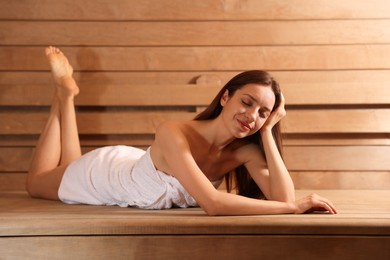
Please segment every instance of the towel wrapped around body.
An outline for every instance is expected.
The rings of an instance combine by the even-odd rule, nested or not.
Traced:
[[[170,176],[156,169],[150,157],[150,146],[146,151],[134,147],[118,145],[120,146],[109,146],[97,149],[85,154],[70,164],[67,168],[62,179],[58,193],[60,200],[65,203],[72,204],[111,205],[118,205],[122,207],[132,206],[147,209],[162,209],[174,207],[186,207],[197,206],[196,202],[184,188],[175,177]],[[218,185],[221,183],[212,183]]]

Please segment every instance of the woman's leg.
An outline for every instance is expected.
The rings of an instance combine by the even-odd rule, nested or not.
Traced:
[[[45,51],[50,64],[53,76],[56,83],[56,88],[50,112],[49,117],[39,139],[27,178],[26,188],[31,196],[49,199],[58,199],[58,189],[67,165],[74,160],[81,156],[81,152],[77,128],[74,104],[74,97],[78,94],[79,90],[72,76],[73,70],[67,59],[59,49],[52,47],[48,47]]]

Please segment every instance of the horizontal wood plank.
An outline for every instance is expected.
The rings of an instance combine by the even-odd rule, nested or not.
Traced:
[[[82,94],[84,86],[89,85],[127,85],[167,85],[171,84],[175,85],[190,84],[195,83],[196,79],[201,75],[209,75],[218,77],[223,85],[240,72],[238,69],[237,71],[182,71],[178,72],[160,71],[124,72],[119,71],[115,72],[105,71],[83,72],[74,72],[74,77],[79,84]],[[382,85],[390,81],[390,70],[324,70],[322,71],[270,71],[274,78],[280,83],[282,90],[284,90],[284,85],[289,84],[298,86],[302,84],[307,86],[314,85],[325,85],[348,86],[359,85],[368,83],[375,87],[377,84]],[[53,80],[50,72],[46,71],[39,72],[17,71],[4,71],[0,73],[0,87],[7,85],[45,85],[50,86],[46,91],[53,86]],[[43,46],[41,49],[43,53]]]
[[[81,93],[76,99],[76,105],[85,106],[204,106],[209,104],[223,86],[217,84],[209,85],[184,84],[180,85],[166,84],[134,84],[130,85],[108,84],[104,85],[88,82],[83,84]],[[361,82],[359,83],[319,83],[283,84],[283,91],[287,105],[390,105],[390,99],[388,95],[390,83],[383,82],[374,84]],[[46,84],[15,84],[11,85],[5,84],[0,85],[0,106],[47,106],[51,104],[53,92],[53,87]]]
[[[336,204],[340,213],[336,215],[318,214],[293,215],[287,214],[276,216],[224,216],[218,217],[208,216],[201,208],[159,210],[153,211],[134,208],[123,208],[116,206],[66,205],[58,201],[53,201],[29,198],[26,192],[2,192],[0,198],[1,213],[0,232],[1,237],[32,236],[61,236],[65,237],[71,235],[81,236],[134,235],[168,235],[172,234],[179,235],[267,235],[309,235],[377,235],[388,236],[390,232],[390,216],[389,191],[381,190],[374,191],[354,190],[324,190],[320,191],[306,190],[295,191],[298,198],[302,197],[314,192],[328,198]]]
[[[275,70],[307,70],[386,69],[390,69],[390,61],[384,53],[390,53],[390,45],[321,45],[317,46],[255,46],[233,47],[113,47],[109,48],[99,47],[66,47],[62,49],[76,70],[89,71],[183,71],[246,70],[254,69]],[[19,70],[44,71],[50,69],[43,54],[42,47],[4,47],[0,48],[0,70],[12,71]]]
[[[390,168],[390,162],[389,158],[390,150],[390,146],[307,146],[303,147],[299,146],[287,146],[289,147],[284,147],[285,161],[287,168],[291,171],[388,171]]]
[[[80,134],[153,134],[157,126],[161,123],[168,120],[187,120],[192,119],[196,113],[176,112],[113,112],[79,112],[77,115],[78,126]],[[21,113],[15,112],[0,112],[0,119],[3,123],[0,127],[0,134],[37,134],[41,132],[48,116],[48,112],[32,112],[26,111]]]
[[[294,110],[292,109],[287,111],[288,114],[282,122],[282,131],[285,133],[390,133],[390,109],[384,109],[320,109]]]
[[[358,189],[365,190],[390,190],[390,171],[325,171],[327,172],[309,171],[300,172],[298,171],[289,171],[296,189],[301,190],[306,190],[310,189],[315,190],[322,190],[327,189],[334,190],[347,189],[354,190]],[[25,190],[26,173],[22,172],[23,173],[14,172],[16,173],[0,173],[0,191],[21,191]],[[224,185],[221,185],[220,189],[224,189]]]
[[[390,145],[390,133],[379,133],[375,134],[369,133],[370,134],[358,133],[346,133],[342,134],[338,133],[330,134],[332,133],[326,133],[324,134],[283,134],[283,144],[286,146],[340,146],[344,145],[347,146],[351,146],[358,145],[356,146],[373,145],[386,145],[386,146]]]
[[[365,237],[353,236],[321,236],[305,235],[297,236],[291,235],[287,236],[279,235],[275,236],[271,235],[257,236],[248,235],[202,236],[193,236],[189,235],[181,236],[170,235],[166,236],[112,236],[60,236],[18,237],[0,238],[1,254],[6,255],[11,255],[17,258],[29,258],[42,259],[49,255],[60,256],[56,259],[108,258],[121,259],[129,258],[146,259],[236,259],[242,257],[242,251],[247,259],[292,259],[289,252],[294,252],[294,256],[298,258],[315,258],[320,256],[337,260],[346,259],[364,259],[373,258],[377,259],[390,256],[386,251],[387,246],[390,242],[390,238],[386,236]],[[217,244],[219,250],[214,250]],[[25,250],[20,250],[21,245]],[[259,250],[258,245],[262,245]]]
[[[191,84],[175,85],[171,84],[167,85],[149,85],[145,84],[135,85],[107,85],[85,84],[82,88],[80,95],[75,99],[76,105],[85,106],[178,106],[189,106],[208,105],[220,89],[222,87],[218,85],[201,85]],[[53,93],[53,87],[45,85],[24,84],[26,85],[4,85],[0,86],[0,105],[9,106],[36,106],[34,105],[46,106],[51,104]]]
[[[370,133],[366,134],[358,134],[349,133],[345,134],[283,134],[283,146],[344,146],[390,146],[390,133],[384,133],[374,134]],[[91,146],[96,147],[108,145],[121,145],[140,146],[145,147],[150,145],[154,139],[154,134],[118,134],[102,135],[96,134],[88,135],[82,134],[80,137],[81,146]],[[14,134],[0,135],[0,147],[30,147],[35,146],[40,135],[39,134],[26,134],[20,135]]]
[[[390,171],[390,160],[388,159],[390,152],[390,146],[303,146],[286,146],[284,149],[284,156],[287,167],[290,171],[379,171]],[[27,172],[34,148],[17,147],[0,147],[0,172]],[[91,151],[95,147],[83,147],[83,152]]]
[[[36,22],[24,21],[0,21],[0,39],[3,39],[2,45],[46,45],[73,46],[77,45],[96,46],[208,46],[216,46],[275,45],[306,45],[329,44],[390,44],[390,20],[327,20],[323,21],[314,20],[310,21],[264,21],[224,22],[220,21],[204,22],[160,22],[95,22],[91,21],[81,22],[66,22],[40,21]],[[104,36],[99,32],[104,31]]]
[[[312,110],[288,110],[288,116],[282,120],[282,131],[285,133],[390,133],[390,109],[362,109],[316,110]],[[80,134],[153,134],[157,126],[161,123],[168,120],[189,120],[195,117],[196,113],[188,112],[143,112],[121,111],[89,112],[80,111],[77,115],[78,125]],[[39,134],[48,116],[48,111],[39,112],[21,111],[23,112],[9,111],[0,112],[0,119],[2,123],[0,126],[0,134]]]
[[[25,190],[26,177],[26,173],[1,173],[0,176],[0,191],[20,191]]]
[[[317,172],[307,171],[300,172],[294,171],[290,171],[290,174],[293,180],[296,189],[311,189],[315,190],[328,189],[334,190],[341,189],[349,189],[354,190],[358,189],[365,190],[375,189],[382,190],[390,190],[390,171],[376,171],[372,172],[368,171],[328,171],[324,172],[318,171]]]
[[[223,1],[197,0],[199,1],[185,0],[145,1],[129,0],[86,0],[82,1],[64,0],[54,2],[41,0],[17,1],[8,0],[3,3],[3,7],[0,12],[0,19],[41,20],[140,20],[255,20],[328,19],[390,18],[390,3],[385,0],[374,0],[370,1],[360,0],[346,0],[342,1],[334,0],[321,1],[301,0],[291,0],[287,2],[283,0],[250,0],[243,2],[239,0]]]

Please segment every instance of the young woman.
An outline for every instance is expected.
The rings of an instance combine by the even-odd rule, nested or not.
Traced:
[[[59,49],[48,46],[46,53],[56,85],[52,106],[48,120],[38,142],[27,180],[27,190],[32,197],[60,200],[66,203],[81,203],[85,204],[131,206],[149,209],[161,209],[173,207],[187,207],[199,205],[208,215],[229,215],[303,213],[316,209],[336,213],[336,209],[328,199],[312,194],[300,200],[295,199],[294,186],[280,154],[280,146],[279,121],[285,116],[284,99],[275,80],[265,71],[247,71],[236,76],[225,85],[208,108],[191,121],[171,121],[161,124],[156,130],[155,140],[147,151],[127,146],[110,146],[97,149],[82,156],[80,147],[74,107],[74,97],[79,93],[79,89],[72,76],[73,70],[67,59]],[[232,191],[232,179],[236,183],[237,193],[226,193],[216,189],[224,177],[226,179],[228,191]]]

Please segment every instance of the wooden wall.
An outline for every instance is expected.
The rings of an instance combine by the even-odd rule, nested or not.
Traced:
[[[280,83],[286,94],[288,114],[285,124],[285,159],[298,188],[363,189],[390,189],[390,179],[390,0],[325,0],[321,1],[303,0],[249,0],[245,1],[233,0],[216,1],[206,0],[82,0],[30,0],[26,1],[0,0],[0,190],[23,189],[24,178],[39,131],[47,114],[52,81],[42,49],[48,45],[59,46],[68,56],[75,69],[75,76],[82,89],[96,99],[94,105],[109,92],[113,99],[122,97],[122,92],[147,86],[185,85],[194,83],[200,75],[214,75],[224,83],[231,77],[241,71],[251,69],[264,69],[270,71]],[[113,121],[110,130],[101,130],[100,134],[89,130],[94,123],[83,122],[80,130],[84,151],[103,145],[120,143],[144,147],[150,144],[153,133],[133,132],[125,133],[125,129],[132,129],[126,121],[126,112],[145,111],[152,114],[163,107],[145,107],[141,105],[131,108],[110,104],[98,109],[87,102],[89,96],[85,96],[83,103],[79,103],[78,110],[85,115],[81,121],[88,120],[93,113],[105,111],[111,119],[121,112],[121,120]],[[192,108],[182,106],[176,109],[193,112]],[[142,119],[142,114],[129,119]],[[311,92],[307,95],[305,87]]]

